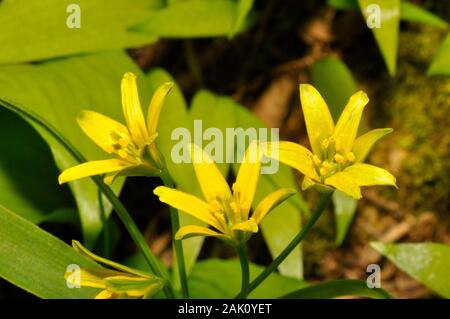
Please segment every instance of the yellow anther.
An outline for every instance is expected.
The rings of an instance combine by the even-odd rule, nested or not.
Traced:
[[[313,161],[316,166],[319,166],[320,165],[322,161],[320,159],[317,155],[315,155],[311,158],[313,158]]]
[[[222,206],[218,200],[212,200],[210,203],[211,206],[213,210],[217,213],[221,214],[223,210]]]
[[[114,147],[110,144],[106,144],[104,147],[105,151],[110,154],[114,152]]]
[[[124,139],[125,138],[120,138],[118,141],[119,145],[123,147],[127,147],[129,143],[128,140]]]
[[[240,210],[240,206],[234,201],[233,200],[230,204],[230,208],[232,209],[233,213],[238,214]]]
[[[322,149],[326,150],[328,148],[329,144],[329,142],[330,142],[328,138],[327,138],[323,140],[322,139],[321,145]]]
[[[124,159],[127,158],[128,154],[127,152],[121,149],[117,151],[117,153],[119,156],[120,157]]]
[[[345,158],[341,155],[337,153],[334,156],[334,160],[339,164],[343,164],[345,162]]]
[[[346,154],[346,158],[349,162],[353,162],[355,160],[355,156],[353,152],[349,152]]]
[[[320,176],[321,174],[322,176],[326,174],[327,174],[328,170],[327,170],[323,168],[321,168],[319,172],[320,172]]]
[[[331,169],[331,164],[327,161],[323,161],[322,165],[322,169],[323,168],[328,171]]]

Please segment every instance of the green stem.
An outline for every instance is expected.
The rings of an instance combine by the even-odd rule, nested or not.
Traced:
[[[176,240],[175,236],[179,229],[180,225],[178,211],[174,208],[170,206],[171,227],[174,245],[175,253],[177,260],[177,266],[180,280],[181,284],[182,294],[185,299],[189,298],[189,293],[188,289],[186,268],[185,264],[184,253],[182,243],[180,240]],[[163,173],[161,177],[165,186],[173,188],[174,184],[171,176],[167,173]]]
[[[302,241],[312,228],[320,217],[329,203],[331,199],[333,192],[332,191],[322,194],[318,205],[316,209],[311,217],[307,223],[297,235],[271,264],[256,278],[250,283],[248,288],[247,293],[249,293],[259,286],[271,273],[277,269],[277,268],[299,244]],[[235,297],[240,298],[241,294]]]
[[[245,299],[250,291],[248,288],[249,288],[249,265],[248,258],[246,252],[245,243],[240,243],[236,248],[240,261],[242,276],[242,278],[241,291],[237,297],[237,298],[241,299]]]
[[[104,207],[102,195],[102,193],[99,188],[98,190],[98,194],[99,206],[100,215],[103,227],[103,239],[104,243],[103,248],[103,253],[106,259],[110,257],[110,234],[107,217],[106,214]]]
[[[164,275],[155,256],[151,252],[143,236],[134,222],[127,210],[116,195],[114,193],[103,181],[100,176],[92,176],[91,178],[103,194],[108,198],[119,218],[122,222],[133,240],[140,249],[154,274],[162,278],[166,279],[166,284],[164,290],[166,297],[171,298],[175,298],[175,294],[170,281]],[[50,123],[34,112],[23,107],[0,98],[0,105],[22,116],[31,120],[35,123],[42,127],[66,149],[79,163],[83,163],[87,161],[81,153]]]

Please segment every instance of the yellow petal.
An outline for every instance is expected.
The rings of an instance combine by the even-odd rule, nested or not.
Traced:
[[[99,256],[93,253],[87,249],[79,242],[75,240],[72,240],[72,246],[78,254],[85,256],[97,262],[104,264],[113,268],[120,271],[138,276],[150,278],[154,276],[153,275],[128,267],[112,261]],[[96,273],[97,269],[91,269],[90,272]],[[102,275],[102,272],[98,273]]]
[[[332,186],[341,191],[356,199],[361,199],[361,193],[360,188],[356,182],[351,175],[346,172],[342,171],[335,174],[329,177],[325,180],[325,184]]]
[[[138,147],[141,148],[148,144],[149,140],[149,135],[146,126],[142,110],[139,99],[137,86],[136,83],[136,77],[132,72],[128,72],[124,74],[121,85],[123,111],[129,131],[133,140]]]
[[[191,156],[196,176],[206,201],[210,203],[218,198],[227,201],[231,195],[230,189],[225,179],[215,163],[213,161],[200,147],[192,143],[190,148],[191,152]]]
[[[209,229],[205,227],[194,225],[188,225],[190,226],[185,226],[180,228],[176,234],[175,239],[178,240],[186,239],[191,237],[198,236],[211,236],[221,238],[228,239],[228,237],[224,235],[213,230]]]
[[[151,135],[157,132],[157,129],[161,110],[167,95],[170,91],[174,85],[174,83],[168,82],[163,84],[157,89],[152,98],[148,109],[147,120],[147,124],[149,135]]]
[[[381,185],[391,185],[396,187],[396,178],[390,173],[386,170],[376,166],[368,164],[362,163],[356,163],[348,167],[343,171],[351,176],[354,181],[360,186]]]
[[[366,104],[367,104],[369,100],[366,93],[359,91],[351,96],[340,117],[336,125],[334,133],[334,137],[336,142],[336,150],[341,153],[345,154],[351,151],[358,129],[361,118],[362,113]]]
[[[200,199],[195,196],[170,188],[164,186],[160,186],[154,189],[154,194],[158,196],[161,201],[194,217],[214,227],[219,230],[224,232],[223,228],[219,222],[214,216],[212,211],[210,207],[207,203]]]
[[[251,218],[246,221],[238,223],[234,225],[233,224],[232,230],[238,230],[242,231],[255,233],[258,232],[258,224],[255,220],[254,218]]]
[[[248,217],[248,213],[254,198],[255,193],[260,173],[261,156],[262,156],[258,142],[252,142],[245,153],[237,175],[236,181],[233,186],[233,192],[240,205],[242,214],[245,219]]]
[[[96,295],[95,299],[111,299],[113,297],[114,293],[105,289],[106,290],[102,290],[99,294]]]
[[[302,191],[304,191],[308,189],[310,187],[316,184],[316,182],[315,182],[307,176],[304,176],[301,187]]]
[[[264,198],[257,206],[252,216],[252,217],[258,225],[267,214],[291,196],[296,193],[296,190],[290,189],[284,188],[286,189],[280,189],[271,193]]]
[[[111,159],[107,160],[90,161],[70,168],[65,170],[59,175],[58,180],[60,184],[83,178],[91,176],[114,172],[119,171],[131,165],[124,161],[117,159]]]
[[[394,130],[390,128],[383,128],[379,129],[375,129],[368,132],[359,137],[354,141],[353,148],[353,152],[355,156],[355,160],[358,162],[364,161],[373,146],[379,139],[392,132]]]
[[[112,153],[114,150],[114,145],[127,144],[132,143],[132,141],[126,126],[102,114],[93,111],[83,110],[77,115],[77,121],[84,133],[100,147],[108,153]]]
[[[326,103],[318,91],[312,86],[308,84],[300,84],[300,94],[302,109],[310,143],[314,154],[322,154],[322,149],[321,144],[324,139],[332,136],[334,127],[334,123]]]
[[[141,297],[149,293],[149,290],[153,290],[155,293],[163,287],[162,280],[156,277],[152,278],[134,277],[127,276],[121,275],[116,276],[105,278],[107,289],[113,292],[120,294],[125,294],[131,297]]]
[[[302,146],[292,142],[282,141],[280,142],[276,142],[268,143],[266,148],[267,156],[277,160],[297,170],[306,176],[310,177],[311,179],[320,180],[315,170],[313,165],[312,158],[313,154],[309,150]]]

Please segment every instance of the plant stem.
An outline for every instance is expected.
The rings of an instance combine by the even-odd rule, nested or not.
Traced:
[[[296,236],[280,254],[277,258],[273,260],[271,264],[256,278],[250,283],[246,293],[250,293],[252,291],[262,283],[288,256],[291,253],[310,231],[320,217],[329,203],[331,199],[333,192],[331,191],[326,193],[322,194],[318,206],[309,220],[306,224]],[[235,297],[240,298],[241,294]]]
[[[245,243],[240,243],[236,248],[240,261],[241,268],[242,274],[242,280],[241,291],[237,298],[244,299],[245,299],[250,291],[248,290],[249,286],[249,267],[248,256],[247,258]]]
[[[178,231],[180,227],[178,211],[174,208],[170,206],[171,229],[173,238],[173,242],[176,256],[177,260],[177,266],[179,274],[180,279],[183,298],[188,299],[189,295],[186,270],[185,263],[183,246],[181,241],[175,239],[175,236]],[[173,188],[174,187],[174,183],[171,177],[168,173],[163,173],[161,177],[165,186]]]
[[[140,249],[154,274],[162,278],[166,279],[166,284],[164,290],[166,297],[171,298],[175,298],[175,294],[170,281],[164,275],[156,258],[150,250],[143,236],[134,222],[127,210],[112,190],[103,181],[99,176],[90,176],[100,190],[108,199],[133,240]],[[0,105],[22,116],[31,120],[35,123],[42,127],[66,149],[79,163],[83,163],[87,161],[84,157],[54,126],[39,115],[32,111],[22,106],[10,102],[0,97]]]
[[[105,258],[109,258],[110,256],[110,234],[108,222],[106,214],[104,207],[102,195],[102,193],[99,188],[98,190],[98,194],[99,206],[100,215],[103,227],[103,239],[104,243],[103,248],[103,253]]]

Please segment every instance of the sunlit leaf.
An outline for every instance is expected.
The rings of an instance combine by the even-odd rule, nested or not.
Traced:
[[[352,221],[357,207],[357,200],[351,197],[340,191],[336,190],[333,194],[333,200],[335,217],[336,229],[336,245],[340,246],[344,240],[346,236],[347,232]]]
[[[253,6],[254,2],[254,0],[238,0],[238,4],[237,6],[235,19],[231,28],[228,37],[232,37],[238,32],[245,20]]]
[[[450,298],[450,280],[448,274],[450,267],[450,246],[438,243],[424,243],[386,244],[379,242],[373,242],[371,246],[385,256],[399,268],[407,273],[415,279],[436,292],[443,297]]]
[[[427,72],[428,75],[445,75],[450,76],[450,57],[449,59],[450,53],[450,33],[448,33],[444,41],[441,45],[430,66]]]
[[[97,289],[85,288],[68,288],[64,275],[69,265],[77,265],[81,267],[96,267],[95,263],[77,254],[72,248],[53,236],[14,213],[0,206],[0,276],[15,285],[41,298],[92,298],[97,294]]]
[[[0,23],[2,30],[0,34],[0,42],[4,44],[0,53],[0,63],[32,61],[84,52],[90,52],[103,50],[136,47],[155,41],[157,37],[144,34],[137,34],[126,29],[149,18],[151,10],[159,7],[163,4],[163,0],[135,0],[131,1],[121,0],[76,0],[42,0],[38,1],[16,0],[5,0],[0,2]],[[80,28],[69,28],[66,21],[73,22],[78,9],[74,9],[73,4],[78,5],[79,13]]]

